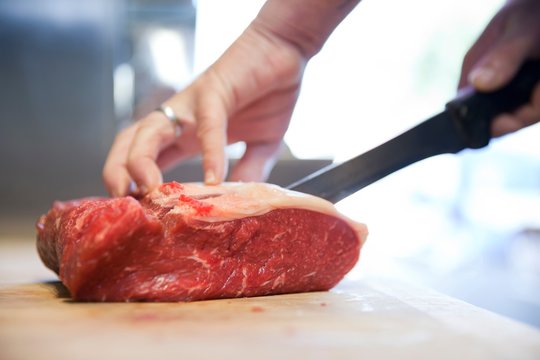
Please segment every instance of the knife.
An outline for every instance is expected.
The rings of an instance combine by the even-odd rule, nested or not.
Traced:
[[[497,115],[512,111],[529,101],[534,87],[540,80],[540,60],[530,60],[523,65],[513,79],[504,87],[496,91],[487,93],[474,91],[471,87],[459,93],[455,99],[446,104],[445,110],[383,144],[340,164],[329,165],[288,186],[287,189],[314,195],[335,203],[380,179],[415,162],[437,155],[449,153],[457,153],[465,149],[478,149],[486,146],[491,138],[490,130],[492,121]]]

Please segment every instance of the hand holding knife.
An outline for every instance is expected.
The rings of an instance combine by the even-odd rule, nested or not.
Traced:
[[[343,163],[330,165],[288,186],[289,189],[318,196],[335,203],[368,185],[406,166],[429,157],[447,153],[457,153],[467,148],[476,149],[486,146],[491,138],[491,123],[497,115],[509,112],[528,102],[535,85],[540,81],[540,60],[531,60],[524,64],[514,78],[505,86],[497,91],[486,93],[478,92],[470,88],[460,93],[458,97],[447,104],[444,111],[383,144],[369,151]]]

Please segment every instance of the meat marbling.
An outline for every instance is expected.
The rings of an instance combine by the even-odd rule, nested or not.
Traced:
[[[273,185],[258,183],[228,183],[218,186],[205,186],[198,184],[181,184],[173,182],[163,185],[139,200],[131,197],[111,198],[87,198],[65,202],[55,202],[51,210],[39,219],[37,225],[37,246],[39,254],[45,265],[57,273],[76,301],[187,301],[327,290],[336,285],[357,262],[361,247],[367,236],[366,227],[339,214],[331,203],[316,197],[289,191]]]

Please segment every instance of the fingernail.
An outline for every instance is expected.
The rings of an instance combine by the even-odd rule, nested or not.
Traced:
[[[205,174],[205,183],[208,184],[213,185],[211,184],[216,184],[217,180],[216,179],[215,173],[211,170],[207,170]]]
[[[488,67],[479,67],[481,68],[476,68],[470,73],[469,77],[469,81],[474,85],[488,86],[492,84],[496,81],[496,77],[497,73],[492,68]]]

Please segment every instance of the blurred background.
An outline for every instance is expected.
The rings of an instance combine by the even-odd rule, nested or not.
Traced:
[[[211,64],[255,16],[263,2],[258,0],[1,0],[0,11],[0,237],[33,241],[34,220],[55,201],[92,195],[105,195],[101,180],[101,168],[116,131],[149,112]],[[367,223],[371,233],[359,264],[348,277],[391,276],[426,286],[518,320],[540,327],[540,144],[540,129],[538,125],[494,141],[487,149],[433,158],[417,163],[370,186],[338,204],[339,209],[353,219]],[[468,1],[390,0],[364,0],[336,30],[323,49],[307,67],[303,88],[286,140],[287,148],[269,181],[283,186],[323,165],[346,160],[381,143],[443,109],[445,103],[454,96],[464,54],[504,1],[500,0]],[[195,181],[202,179],[198,158],[167,174],[168,179]],[[229,153],[233,160],[243,152],[242,144],[230,146]]]

